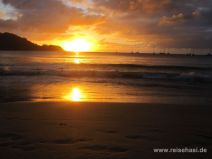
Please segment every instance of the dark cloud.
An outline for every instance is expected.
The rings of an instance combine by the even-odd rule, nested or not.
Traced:
[[[22,16],[18,19],[16,21],[10,20],[4,21],[6,20],[0,20],[0,31],[10,31],[15,30],[15,32],[19,32],[23,34],[27,34],[25,33],[30,31],[31,35],[36,34],[42,34],[46,35],[47,34],[51,34],[50,36],[57,34],[63,34],[70,26],[79,25],[91,25],[97,23],[101,20],[103,20],[103,17],[100,17],[96,15],[85,15],[81,9],[67,6],[65,4],[58,0],[44,0],[46,1],[40,0],[3,0],[4,4],[8,5],[8,4],[16,8]]]
[[[143,39],[149,42],[153,46],[158,47],[191,48],[189,47],[198,48],[212,48],[211,44],[212,34],[211,30],[212,28],[212,0],[207,0],[205,1],[199,0],[137,0],[94,0],[97,5],[104,10],[109,10],[111,13],[115,13],[113,19],[117,18],[113,25],[123,26],[122,30],[124,30],[127,32],[121,32],[126,36],[142,40]],[[125,24],[127,29],[124,29]]]
[[[20,15],[17,20],[12,19],[0,20],[0,31],[5,31],[7,30],[25,33],[30,32],[32,38],[35,38],[37,34],[43,34],[43,38],[48,38],[50,39],[61,34],[65,34],[68,29],[73,28],[77,26],[84,26],[84,29],[93,28],[95,32],[101,36],[104,41],[104,45],[113,43],[121,46],[125,45],[131,48],[135,46],[139,48],[142,47],[150,47],[195,48],[212,48],[211,44],[212,36],[212,0],[131,0],[44,0],[3,0],[3,3],[13,6]]]
[[[116,11],[126,12],[130,14],[130,13],[135,12],[140,12],[149,14],[151,13],[162,12],[168,9],[170,9],[172,8],[172,4],[170,0],[114,0],[94,0],[94,1],[96,5],[97,6],[108,9]]]

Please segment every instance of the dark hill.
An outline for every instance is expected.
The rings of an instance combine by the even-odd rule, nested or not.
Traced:
[[[53,45],[45,45],[41,46],[33,43],[28,40],[25,38],[23,38],[11,33],[0,33],[0,50],[19,50],[38,51],[62,51],[63,49],[61,47]]]

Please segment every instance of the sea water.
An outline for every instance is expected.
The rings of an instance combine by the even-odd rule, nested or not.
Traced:
[[[140,103],[158,103],[181,104],[212,104],[212,56],[188,56],[182,55],[152,54],[126,53],[79,53],[57,52],[21,51],[0,51],[0,102],[33,101],[46,101],[101,102],[117,102]]]

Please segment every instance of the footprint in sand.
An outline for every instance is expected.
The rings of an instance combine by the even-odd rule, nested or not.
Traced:
[[[146,140],[156,140],[154,138],[144,135],[138,135],[134,134],[136,135],[129,135],[125,136],[126,138],[134,140],[140,139],[143,140],[143,139]]]
[[[51,140],[46,141],[44,140],[40,141],[41,144],[59,144],[63,145],[64,144],[76,144],[74,143],[89,141],[86,139],[82,139],[84,138],[80,139],[66,138],[65,139],[61,139]]]
[[[0,139],[4,141],[5,142],[1,142],[0,145],[2,147],[10,147],[16,149],[18,149],[26,151],[31,151],[37,148],[36,147],[32,142],[26,141],[25,141],[23,136],[19,134],[13,133],[1,133],[0,135]]]
[[[1,133],[0,136],[1,139],[5,139],[14,140],[20,140],[24,137],[22,135],[14,133]]]
[[[113,130],[97,130],[97,131],[108,134],[114,134],[118,132],[114,130]]]
[[[91,145],[89,146],[83,147],[83,149],[87,149],[95,151],[108,151],[120,153],[120,152],[124,152],[128,151],[128,149],[123,147],[108,145]]]

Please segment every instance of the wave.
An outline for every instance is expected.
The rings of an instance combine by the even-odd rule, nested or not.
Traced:
[[[110,68],[108,67],[115,68],[134,68],[157,69],[164,69],[181,70],[212,70],[212,67],[208,67],[203,65],[204,66],[195,66],[177,65],[152,65],[134,64],[89,64],[83,63],[79,65],[67,63],[63,64],[59,63],[55,63],[51,64],[47,63],[46,65],[44,64],[40,65],[42,66],[59,66],[57,65],[64,66],[68,66],[74,68]],[[14,65],[10,65],[0,64],[0,69],[6,67],[12,67],[23,66],[27,67],[27,65],[17,65],[19,64]],[[28,66],[39,65],[41,64],[39,63],[37,64],[35,63],[32,64]]]
[[[107,78],[114,79],[112,78],[133,79],[152,79],[157,80],[155,79],[162,80],[176,80],[180,81],[199,82],[212,82],[212,73],[206,73],[199,71],[200,72],[195,71],[181,72],[168,72],[158,71],[154,72],[150,71],[151,72],[145,71],[132,71],[134,72],[128,71],[108,71],[88,70],[66,70],[68,71],[62,70],[39,70],[41,69],[33,70],[16,70],[4,69],[0,69],[0,76],[57,76],[73,78]]]
[[[108,67],[125,68],[145,68],[149,69],[147,68],[158,69],[169,69],[186,70],[212,70],[212,67],[198,66],[187,66],[171,65],[150,65],[134,64],[81,64],[82,67]]]

